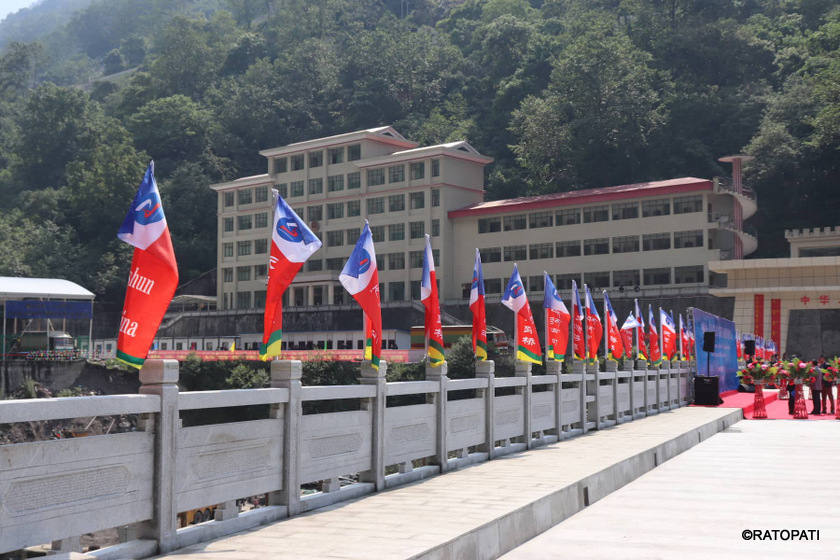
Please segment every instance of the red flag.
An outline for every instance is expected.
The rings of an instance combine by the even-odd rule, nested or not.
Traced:
[[[426,343],[426,351],[430,366],[435,367],[440,366],[445,360],[440,310],[432,249],[430,243],[430,236],[426,233],[425,240],[425,246],[421,284],[421,300],[425,308],[425,319],[424,328]]]
[[[345,288],[361,306],[364,312],[366,336],[365,358],[371,361],[371,366],[378,370],[381,355],[382,343],[382,328],[381,307],[375,250],[369,225],[366,221],[361,235],[343,270],[339,276],[339,280]]]
[[[117,349],[117,359],[121,362],[139,369],[143,365],[153,340],[178,284],[178,272],[169,230],[161,203],[160,196],[154,176],[153,161],[148,167],[129,211],[118,233],[118,238],[135,247],[119,330]]]
[[[485,298],[484,283],[479,250],[476,248],[473,277],[471,286],[469,306],[473,316],[472,327],[472,335],[473,349],[476,359],[483,361],[488,359],[485,305]]]
[[[607,359],[617,360],[623,356],[624,352],[624,344],[623,339],[617,324],[617,317],[612,307],[606,289],[603,293],[605,300],[605,320],[607,324],[608,348]]]
[[[585,360],[586,352],[584,337],[583,316],[583,311],[576,282],[572,279],[572,309],[573,339],[573,348],[574,358],[578,360]]]
[[[542,362],[540,346],[534,321],[521,279],[516,264],[514,270],[501,301],[501,303],[516,313],[516,359],[541,364]]]
[[[645,325],[637,298],[635,301],[635,318],[638,324],[636,329],[638,348],[638,359],[648,360],[648,351],[645,342],[646,335],[645,330]]]
[[[648,337],[649,352],[650,356],[650,363],[657,365],[661,363],[662,356],[660,351],[659,336],[657,329],[656,324],[651,305],[649,305]]]
[[[603,327],[595,305],[588,287],[585,283],[585,296],[587,312],[586,321],[586,328],[588,351],[588,359],[596,362],[598,349],[602,340],[603,332]]]
[[[546,316],[546,336],[547,358],[553,360],[564,361],[568,346],[569,330],[571,315],[559,295],[549,275],[545,272],[545,288],[544,305]]]

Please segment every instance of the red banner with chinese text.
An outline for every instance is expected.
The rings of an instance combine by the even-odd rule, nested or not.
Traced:
[[[754,322],[753,335],[764,337],[764,294],[754,294]]]
[[[780,339],[781,339],[781,299],[771,299],[771,339],[776,345],[777,352],[780,353],[782,348]]]

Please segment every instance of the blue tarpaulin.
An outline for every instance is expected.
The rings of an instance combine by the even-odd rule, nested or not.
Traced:
[[[60,319],[92,319],[92,306],[90,302],[66,301],[5,301],[7,318],[32,319],[37,318]]]

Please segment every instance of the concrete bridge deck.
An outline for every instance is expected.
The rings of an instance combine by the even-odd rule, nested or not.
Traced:
[[[303,515],[175,551],[165,557],[229,559],[258,558],[274,559],[325,558],[339,559],[432,558],[449,559],[498,557],[549,529],[663,463],[741,420],[741,409],[682,408],[521,453],[511,455],[406,486],[317,510]]]
[[[837,475],[840,462],[840,421],[810,422],[798,420],[770,420],[741,422],[670,461],[504,556],[506,560],[532,560],[562,558],[623,559],[678,558],[682,560],[735,558],[740,559],[837,558],[840,554],[840,479]],[[783,530],[809,531],[807,540],[790,537],[785,541]],[[752,531],[746,541],[742,531]],[[775,529],[778,540],[771,540]]]

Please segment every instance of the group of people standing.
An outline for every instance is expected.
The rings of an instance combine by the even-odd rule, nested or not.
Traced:
[[[810,414],[814,415],[831,414],[835,414],[835,401],[833,393],[834,381],[829,381],[824,378],[824,373],[828,366],[825,356],[821,356],[811,362],[812,366],[811,375],[813,378],[810,388],[813,405],[812,410]],[[795,392],[797,387],[794,383],[793,379],[790,379],[787,388],[789,395],[789,414],[794,415]],[[827,401],[830,402],[831,410],[827,411]],[[804,387],[803,384],[798,387]]]

